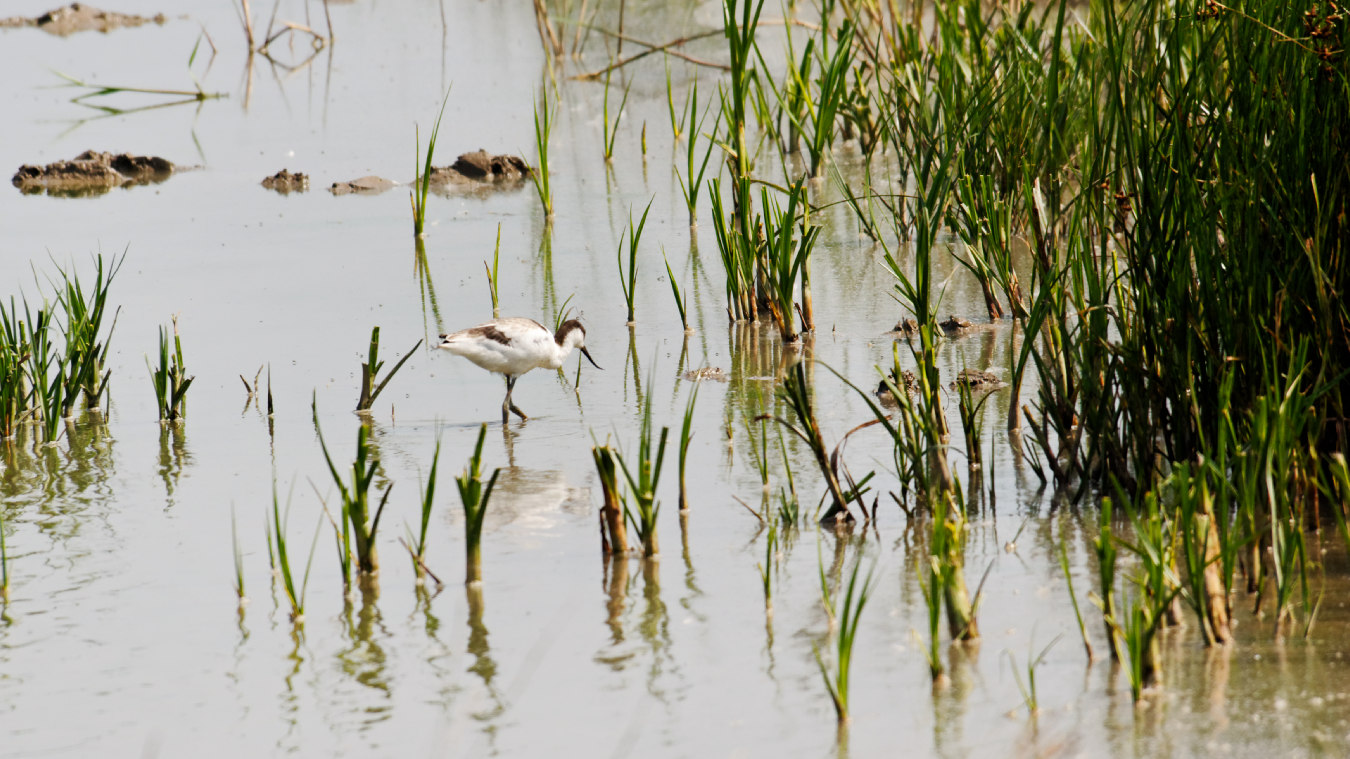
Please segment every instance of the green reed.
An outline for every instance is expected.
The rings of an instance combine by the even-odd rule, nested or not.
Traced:
[[[764,492],[768,493],[770,489],[769,473],[770,463],[768,456],[768,435],[761,418],[756,418],[760,423],[760,433],[757,439],[750,423],[750,417],[742,419],[748,447],[755,470],[759,475]]]
[[[348,535],[354,545],[358,570],[365,575],[373,575],[379,571],[379,560],[375,540],[381,518],[392,489],[392,483],[386,487],[372,515],[371,510],[371,495],[375,476],[380,464],[378,454],[370,443],[371,427],[364,421],[358,425],[354,460],[349,469],[351,480],[347,481],[332,459],[321,430],[316,397],[312,402],[312,419],[330,474],[342,501],[341,516],[344,541]]]
[[[106,368],[110,337],[115,325],[115,314],[104,335],[104,323],[108,310],[108,298],[112,283],[125,260],[125,251],[120,258],[114,257],[106,270],[102,256],[95,257],[96,272],[92,287],[86,292],[78,275],[58,267],[57,304],[64,316],[64,377],[66,386],[63,390],[64,402],[63,417],[73,417],[77,399],[82,395],[88,409],[100,408],[112,372]]]
[[[850,677],[853,649],[859,627],[859,620],[873,589],[873,569],[870,569],[860,586],[858,580],[861,563],[860,559],[853,566],[845,592],[837,608],[832,609],[833,619],[837,621],[837,629],[835,633],[833,667],[827,666],[818,646],[813,649],[821,675],[836,711],[838,723],[844,726],[849,720]]]
[[[499,312],[498,283],[499,283],[498,272],[501,235],[501,224],[498,225],[492,264],[490,268],[485,260],[484,264],[492,306],[493,319],[498,318]]]
[[[432,510],[433,511],[439,459],[441,448],[441,438],[438,432],[430,470],[422,490],[419,528],[415,536],[409,529],[407,543],[415,574],[420,585],[429,574],[440,586],[439,580],[428,571],[426,562],[427,538]]]
[[[725,89],[719,87],[726,136],[722,141],[730,150],[730,158],[734,165],[733,174],[736,179],[748,178],[753,166],[752,154],[746,134],[747,115],[746,106],[753,90],[756,74],[751,65],[756,52],[755,36],[764,0],[723,0],[723,26],[729,54],[729,81]],[[742,230],[749,238],[748,216],[742,215]],[[740,198],[748,203],[748,193],[739,193]],[[748,209],[742,209],[748,215]]]
[[[669,262],[664,253],[663,248],[663,257],[671,290],[681,321],[682,326],[686,334],[690,334],[692,332],[688,322],[686,306],[686,299],[670,266]]]
[[[1149,585],[1148,579],[1135,579],[1137,590],[1122,593],[1120,607],[1124,614],[1119,618],[1114,616],[1107,618],[1114,635],[1119,636],[1126,671],[1133,699],[1137,702],[1142,700],[1145,690],[1157,687],[1161,682],[1161,655],[1158,635],[1164,625],[1169,606],[1174,596]]]
[[[1120,618],[1116,594],[1116,579],[1118,550],[1112,526],[1113,504],[1111,497],[1102,497],[1098,515],[1098,533],[1091,546],[1097,559],[1098,569],[1099,595],[1094,601],[1100,608],[1103,616],[1109,652],[1113,661],[1119,661],[1121,657],[1121,642],[1112,620]]]
[[[1138,702],[1144,690],[1157,686],[1162,680],[1162,663],[1158,636],[1162,628],[1175,621],[1174,603],[1184,591],[1176,570],[1175,528],[1167,523],[1167,517],[1154,492],[1142,494],[1133,504],[1123,498],[1122,503],[1128,504],[1133,542],[1114,536],[1116,542],[1138,558],[1138,571],[1132,582],[1138,592],[1121,594],[1120,615],[1112,615],[1106,618],[1112,632],[1119,637],[1124,653],[1133,696]]]
[[[678,452],[679,509],[682,514],[689,510],[688,493],[686,482],[686,467],[689,449],[693,435],[693,418],[698,392],[698,385],[694,383],[687,400],[681,428]]]
[[[627,308],[627,322],[629,326],[635,325],[634,299],[636,292],[638,265],[637,254],[642,233],[653,201],[649,201],[639,222],[635,225],[633,221],[631,208],[628,228],[621,236],[617,253],[618,266],[621,284]],[[628,262],[626,268],[624,264],[624,246],[627,241]]]
[[[810,257],[821,228],[806,221],[805,216],[808,207],[804,183],[799,181],[789,185],[787,207],[782,209],[765,189],[761,194],[765,240],[763,258],[763,273],[768,285],[767,290],[770,315],[784,342],[790,344],[800,339],[793,316],[794,309],[800,319],[802,333],[814,330],[810,289]],[[801,293],[800,300],[795,300],[798,287]],[[803,219],[798,220],[799,206]]]
[[[1346,61],[1306,43],[1312,33],[1341,42],[1347,30],[1327,9],[1304,10],[1271,0],[1249,4],[1239,14],[1211,5],[1147,0],[1126,5],[1107,4],[1075,22],[1066,5],[994,7],[965,3],[935,6],[930,39],[886,8],[844,10],[858,29],[854,51],[871,74],[867,96],[883,106],[888,137],[924,192],[924,153],[959,156],[953,171],[959,206],[955,224],[994,317],[1003,298],[1018,317],[1023,298],[1007,252],[1010,237],[1025,233],[1031,249],[1031,302],[1040,307],[1022,363],[1040,374],[1032,440],[1049,475],[1076,498],[1089,491],[1085,484],[1120,482],[1130,492],[1157,487],[1168,462],[1194,461],[1220,421],[1211,412],[1226,377],[1236,372],[1232,408],[1243,414],[1263,391],[1260,356],[1272,350],[1283,363],[1305,336],[1319,344],[1303,382],[1308,395],[1345,369],[1350,352],[1346,306],[1330,294],[1342,288],[1348,178],[1337,169],[1346,139],[1336,128],[1348,115]],[[1338,386],[1319,396],[1320,409],[1344,407]]]
[[[1029,647],[1024,679],[1017,665],[1014,655],[1009,651],[1005,650],[1015,681],[1023,699],[1023,704],[1028,712],[1028,716],[1034,719],[1040,713],[1036,682],[1036,671],[1051,649],[1060,640],[1057,636],[1038,653],[1033,655]]]
[[[530,175],[537,192],[546,220],[551,221],[554,216],[554,202],[550,180],[549,155],[549,143],[556,113],[556,104],[550,105],[546,89],[542,97],[542,107],[536,106],[533,112],[536,150],[538,159],[538,166]]]
[[[496,467],[484,485],[482,477],[482,451],[486,435],[487,425],[482,424],[474,450],[463,473],[455,478],[465,515],[466,566],[465,585],[482,582],[481,540],[483,524],[493,489],[501,470]]]
[[[606,74],[605,87],[602,106],[603,152],[606,163],[612,162],[614,145],[624,110],[632,84],[631,80],[625,89],[612,125],[609,119],[609,106],[610,74]]]
[[[943,588],[942,569],[936,557],[931,555],[916,563],[917,579],[924,599],[927,616],[927,646],[923,649],[930,671],[931,679],[935,685],[945,677],[945,671],[940,652],[940,633],[944,592]]]
[[[242,550],[239,542],[235,510],[232,503],[231,508],[231,525],[232,553],[234,564],[234,586],[239,606],[243,607],[248,601],[246,594],[243,566]],[[0,530],[0,553],[3,553],[3,534]]]
[[[422,343],[420,338],[381,380],[379,374],[385,362],[379,360],[380,327],[376,326],[372,330],[369,348],[368,360],[361,364],[361,389],[356,408],[356,412],[367,412],[389,382],[412,356]]]
[[[605,555],[625,555],[628,549],[626,535],[625,514],[619,490],[618,479],[618,454],[612,447],[596,445],[591,448],[602,490],[603,503],[600,514],[601,524],[602,550]]]
[[[735,219],[724,211],[724,204],[719,180],[715,178],[708,183],[711,202],[715,236],[724,270],[728,317],[731,322],[750,321],[758,321],[757,263],[755,247],[750,238],[742,233]]]
[[[28,412],[31,394],[26,374],[28,348],[23,318],[13,298],[7,306],[0,302],[0,439],[7,440],[14,436],[24,415]]]
[[[1334,516],[1338,531],[1346,545],[1350,550],[1350,524],[1347,520],[1346,508],[1350,505],[1350,469],[1347,465],[1346,458],[1342,453],[1332,453],[1329,459],[1329,467],[1332,473],[1333,481],[1325,492],[1331,502],[1331,509]]]
[[[690,103],[691,96],[686,93],[686,100],[683,108],[677,110],[674,100],[673,87],[668,59],[665,59],[665,91],[669,122],[672,133],[672,139],[678,142],[684,133],[687,124],[692,123],[683,116]]]
[[[772,596],[772,584],[775,568],[775,556],[778,549],[778,522],[770,521],[766,537],[765,548],[765,557],[763,563],[756,565],[760,575],[763,592],[766,614],[772,615],[773,611]]]
[[[966,256],[954,259],[972,273],[981,287],[990,319],[1000,319],[1006,314],[998,298],[1000,292],[1009,305],[1008,311],[1024,320],[1027,315],[1017,274],[1012,264],[1012,243],[1014,230],[1011,205],[998,195],[995,179],[988,175],[977,177],[966,175],[955,186],[957,206],[957,231],[965,247]]]
[[[948,624],[948,631],[953,641],[972,641],[980,638],[976,616],[979,600],[978,591],[973,599],[966,583],[964,570],[966,539],[968,532],[968,520],[964,500],[959,489],[954,489],[945,494],[939,493],[930,498],[931,510],[929,545],[936,573],[935,579],[941,588]]]
[[[435,147],[445,107],[448,102],[448,90],[430,134],[425,159],[421,156],[420,130],[415,124],[415,176],[414,187],[410,194],[410,200],[412,207],[414,235],[418,239],[424,236],[424,228],[427,204],[433,169],[432,164]]]
[[[854,521],[854,517],[848,507],[849,498],[840,485],[839,469],[840,461],[838,454],[847,437],[832,451],[826,448],[811,400],[811,384],[805,368],[806,361],[799,361],[785,371],[784,378],[776,393],[792,413],[792,419],[764,415],[776,421],[808,445],[814,456],[826,484],[831,501],[830,506],[820,520],[821,524],[831,524]],[[850,495],[858,493],[855,488]]]
[[[285,594],[291,608],[290,615],[291,621],[298,625],[303,623],[304,618],[305,600],[312,562],[320,530],[316,529],[301,581],[297,588],[290,559],[286,526],[289,516],[289,504],[283,515],[273,477],[271,521],[269,525],[269,536],[275,548],[276,567],[281,577]]]
[[[823,48],[820,63],[820,76],[816,81],[814,91],[803,82],[798,85],[806,95],[805,112],[806,120],[797,125],[805,136],[805,144],[810,160],[810,172],[813,177],[824,177],[825,159],[833,142],[847,85],[847,74],[853,58],[853,25],[847,20],[841,25],[836,38],[836,49],[826,57]],[[808,44],[807,56],[811,52]]]
[[[179,421],[186,413],[186,395],[195,377],[187,376],[184,362],[177,315],[172,318],[173,341],[171,351],[168,334],[162,325],[159,330],[158,366],[151,366],[148,356],[146,360],[156,397],[158,417],[161,423]]]
[[[623,500],[623,508],[626,520],[636,533],[642,545],[643,555],[649,558],[658,555],[657,522],[660,508],[657,493],[670,428],[662,427],[658,438],[653,438],[652,403],[652,393],[648,393],[643,400],[637,452],[630,468],[629,458],[620,451],[616,458],[627,484],[627,493]],[[649,386],[652,380],[649,376]]]
[[[1179,596],[1194,612],[1201,628],[1206,646],[1230,641],[1229,621],[1230,615],[1227,590],[1232,585],[1222,577],[1224,551],[1212,504],[1211,483],[1207,466],[1192,466],[1183,462],[1175,467],[1171,476],[1162,485],[1174,500],[1173,530],[1180,537],[1179,564],[1186,570],[1182,576],[1183,590]]]
[[[687,206],[690,226],[695,226],[697,219],[697,205],[707,168],[716,140],[709,138],[702,152],[702,158],[698,160],[698,144],[711,104],[705,107],[702,115],[697,114],[698,96],[698,85],[696,80],[687,104],[688,114],[682,123],[688,123],[692,125],[685,148],[686,166],[683,174],[675,167],[676,176],[681,188],[681,195]],[[719,111],[710,130],[715,133],[723,115]]]
[[[1066,542],[1061,539],[1059,546],[1058,557],[1061,571],[1065,579],[1077,625],[1089,664],[1095,659],[1094,653],[1073,585],[1072,574],[1069,564]]]
[[[779,487],[779,503],[777,511],[777,516],[779,520],[789,531],[797,528],[801,519],[800,504],[797,496],[791,463],[782,433],[779,427],[777,441],[783,464],[783,471],[787,484],[787,488]]]

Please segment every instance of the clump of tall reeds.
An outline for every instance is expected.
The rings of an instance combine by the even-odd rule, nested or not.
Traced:
[[[186,395],[195,377],[187,376],[184,362],[177,315],[172,318],[173,341],[171,353],[168,334],[164,327],[160,326],[159,337],[158,366],[151,366],[148,357],[146,359],[157,401],[157,410],[160,422],[175,422],[181,419],[185,413]]]
[[[57,303],[63,314],[65,381],[63,415],[68,418],[74,415],[77,398],[83,397],[87,409],[99,409],[107,390],[111,372],[106,366],[110,338],[115,325],[115,315],[105,334],[104,325],[108,312],[111,285],[126,258],[125,251],[121,257],[114,257],[106,270],[102,256],[95,257],[95,280],[87,292],[77,274],[58,267]]]
[[[761,194],[765,240],[760,260],[770,316],[786,345],[798,342],[799,335],[794,318],[794,309],[800,320],[802,333],[814,330],[812,301],[810,287],[810,257],[821,228],[804,221],[807,204],[804,184],[799,181],[789,186],[787,207],[782,209],[765,189]],[[800,286],[800,300],[795,299]],[[798,219],[799,207],[803,220]]]
[[[482,579],[481,540],[484,519],[492,492],[501,468],[494,469],[485,485],[482,478],[482,451],[485,439],[487,426],[482,424],[474,450],[463,473],[455,478],[465,515],[466,563],[466,585],[480,583]]]
[[[87,291],[78,275],[58,266],[59,281],[50,280],[55,288],[55,303],[45,300],[35,313],[25,298],[21,305],[11,296],[8,306],[0,304],[0,440],[14,436],[22,422],[35,421],[45,444],[54,444],[62,431],[60,419],[71,419],[82,396],[88,409],[98,410],[106,394],[110,373],[105,367],[112,326],[107,319],[111,283],[125,258],[125,254],[106,267],[102,256],[95,257],[96,273],[92,287]],[[59,328],[63,340],[54,341],[51,332]]]

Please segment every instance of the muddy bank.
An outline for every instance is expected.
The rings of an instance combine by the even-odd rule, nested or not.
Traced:
[[[35,17],[12,17],[0,19],[0,28],[11,28],[34,27],[58,36],[65,36],[84,31],[96,31],[106,33],[119,28],[131,28],[150,23],[163,25],[168,19],[162,13],[147,17],[102,10],[78,3],[57,8]]]
[[[102,194],[116,187],[127,187],[164,182],[175,172],[174,164],[166,159],[154,156],[139,156],[88,150],[70,160],[55,161],[44,166],[22,165],[12,179],[12,183],[27,195],[45,192],[51,195],[72,196],[86,196]]]

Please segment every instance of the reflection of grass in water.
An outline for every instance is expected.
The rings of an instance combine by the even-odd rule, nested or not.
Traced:
[[[381,694],[387,699],[393,694],[385,672],[388,656],[379,643],[380,638],[388,636],[378,606],[378,587],[372,578],[367,578],[361,582],[361,604],[354,620],[352,604],[348,604],[343,617],[345,633],[350,643],[349,647],[339,652],[337,657],[343,671],[358,684]],[[388,707],[382,708],[367,706],[363,711],[372,720],[381,719],[379,712],[388,717]]]
[[[9,599],[10,583],[8,568],[8,557],[7,546],[5,536],[5,524],[3,508],[0,508],[0,603],[7,603]]]
[[[159,438],[159,467],[158,472],[164,484],[168,506],[174,505],[174,495],[180,478],[186,466],[193,461],[186,445],[186,434],[181,425],[170,425],[160,431]]]
[[[445,332],[444,320],[441,315],[423,239],[419,237],[415,239],[415,267],[424,321],[424,334],[428,335],[433,334],[439,335]],[[435,325],[435,331],[428,330],[426,323],[428,308]]]

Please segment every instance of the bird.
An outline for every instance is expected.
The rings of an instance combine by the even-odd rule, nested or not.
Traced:
[[[504,375],[507,389],[502,406],[502,424],[508,423],[512,411],[524,421],[528,416],[512,403],[512,394],[516,380],[534,368],[558,369],[575,347],[597,368],[601,369],[585,347],[586,330],[577,319],[565,320],[554,334],[534,319],[515,317],[495,319],[463,330],[440,335],[441,341],[437,347],[467,359],[485,370]]]

